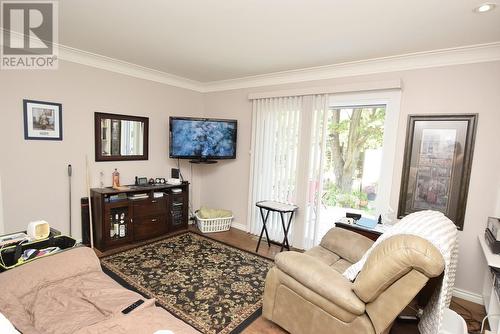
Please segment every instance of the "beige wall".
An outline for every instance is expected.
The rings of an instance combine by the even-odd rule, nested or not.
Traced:
[[[4,224],[3,207],[3,201],[2,192],[2,188],[1,183],[2,185],[1,177],[1,173],[0,175],[0,234],[4,234]]]
[[[500,118],[500,62],[444,67],[338,79],[277,86],[209,93],[204,96],[205,113],[207,117],[222,117],[238,119],[238,160],[223,163],[203,169],[201,203],[213,206],[219,206],[232,209],[235,214],[235,220],[241,224],[246,224],[247,214],[249,168],[250,160],[249,156],[251,129],[251,104],[247,99],[248,93],[253,92],[303,87],[308,87],[396,79],[402,79],[403,87],[396,156],[394,163],[394,184],[391,193],[391,206],[396,209],[398,199],[406,129],[407,114],[446,113],[479,113],[478,127],[464,229],[460,234],[460,255],[456,287],[476,294],[480,294],[485,264],[477,239],[484,231],[487,216],[494,213],[500,166],[499,132]]]
[[[237,156],[235,160],[223,160],[216,164],[212,165],[201,165],[198,167],[201,171],[202,175],[201,188],[202,186],[201,204],[213,207],[217,207],[226,208],[232,210],[234,215],[234,223],[246,224],[247,215],[249,184],[250,160],[251,130],[252,122],[251,112],[252,106],[248,99],[246,90],[235,90],[226,92],[205,94],[204,104],[207,112],[206,117],[233,119],[238,119],[237,140]]]
[[[73,235],[77,238],[81,237],[79,200],[86,195],[85,155],[89,157],[92,176],[92,186],[99,186],[99,171],[105,172],[105,186],[111,185],[111,174],[115,166],[120,171],[122,184],[133,183],[135,175],[153,177],[169,177],[171,167],[175,167],[176,161],[168,158],[168,117],[174,115],[201,116],[203,112],[202,94],[186,90],[72,63],[60,62],[60,69],[53,71],[0,71],[0,101],[1,129],[0,170],[3,199],[5,230],[11,232],[24,229],[29,221],[45,219],[53,226],[67,233],[69,212],[67,165],[72,163],[73,169]],[[150,117],[149,160],[133,162],[94,162],[94,114],[97,111]],[[23,128],[23,111],[22,102],[23,98],[63,103],[63,141],[24,141]],[[197,207],[201,188],[195,186],[194,203]],[[183,162],[184,176],[189,176],[188,164]]]

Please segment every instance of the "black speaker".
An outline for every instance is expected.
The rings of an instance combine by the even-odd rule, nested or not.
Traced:
[[[90,246],[90,223],[89,206],[89,202],[87,197],[83,197],[82,199],[81,197],[81,221],[82,227],[81,225],[82,237],[82,244],[89,246]]]
[[[179,169],[176,168],[172,168],[171,171],[171,178],[179,179]]]
[[[346,217],[349,218],[353,218],[354,220],[358,220],[363,216],[360,214],[353,213],[347,212],[346,212]]]

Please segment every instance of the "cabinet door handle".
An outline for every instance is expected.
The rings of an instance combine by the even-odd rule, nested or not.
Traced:
[[[157,222],[157,219],[151,219],[151,222]]]
[[[157,200],[152,200],[151,203],[157,203]]]

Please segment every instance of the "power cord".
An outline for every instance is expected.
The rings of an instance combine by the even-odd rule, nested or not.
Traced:
[[[486,315],[483,319],[481,323],[481,328],[479,333],[482,334],[484,329],[485,322],[489,317],[493,317],[497,316],[496,317],[500,316],[500,314],[488,314],[490,315]]]
[[[455,300],[452,300],[451,303],[453,307],[465,321],[468,329],[468,333],[473,334],[482,334],[484,329],[485,320],[490,316],[495,316],[496,314],[489,315],[484,317],[482,321],[475,319],[473,315],[471,310],[466,307]]]
[[[192,203],[192,198],[194,190],[194,182],[193,169],[193,165],[191,162],[190,167],[190,182],[189,186],[190,188],[188,202],[189,202],[190,220],[194,220],[195,218],[195,216]]]
[[[178,157],[177,162],[177,167],[179,174],[180,180],[183,181],[184,181],[184,179],[181,172],[180,164],[180,160]]]
[[[188,186],[190,191],[189,190],[188,203],[189,219],[187,220],[191,220],[195,217],[194,213],[191,199],[192,197],[192,193],[194,188],[193,183],[194,183],[193,178],[193,164],[190,164],[190,170],[189,181],[190,181]],[[177,162],[177,168],[179,172],[179,176],[182,182],[183,180],[184,182],[184,178],[182,175],[180,165],[180,160],[178,157]]]

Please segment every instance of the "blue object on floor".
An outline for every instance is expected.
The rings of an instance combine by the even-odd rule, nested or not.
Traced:
[[[355,224],[363,227],[371,229],[375,227],[377,224],[377,220],[373,219],[365,218],[366,217],[361,217],[360,219],[355,222]]]

